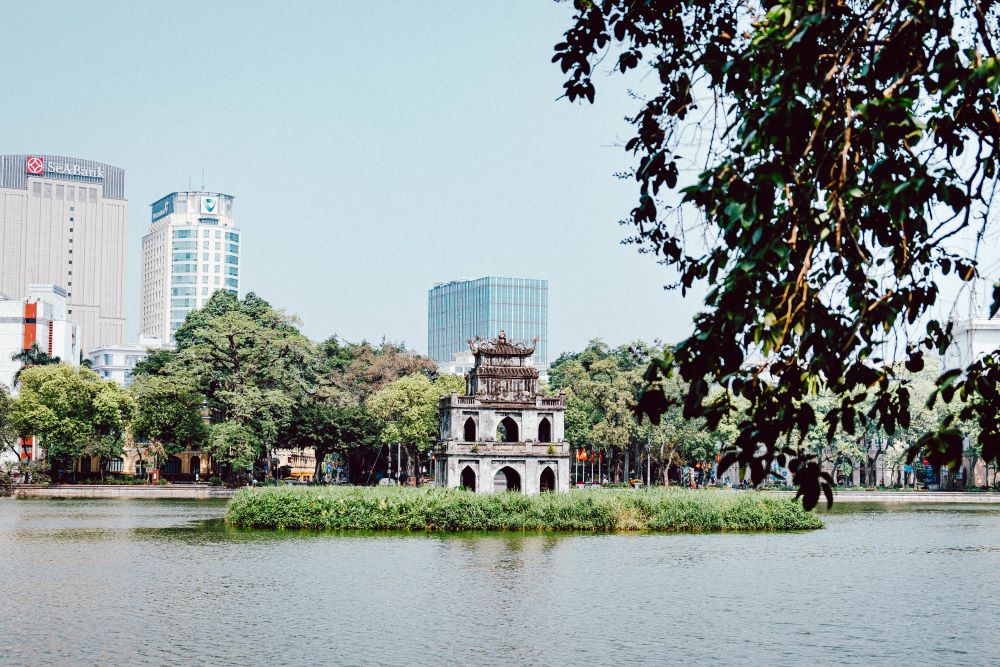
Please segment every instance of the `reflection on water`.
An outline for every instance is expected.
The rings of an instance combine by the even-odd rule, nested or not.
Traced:
[[[993,664],[997,632],[991,609],[1000,577],[1000,511],[987,506],[839,505],[823,516],[828,528],[813,533],[692,535],[489,534],[427,535],[278,532],[229,529],[220,520],[225,505],[213,501],[0,501],[0,604],[7,619],[27,619],[5,636],[2,664],[200,664],[580,664],[688,662],[742,664]]]

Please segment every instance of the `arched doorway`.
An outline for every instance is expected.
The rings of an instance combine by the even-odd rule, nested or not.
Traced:
[[[466,421],[464,427],[464,442],[476,442],[476,425],[475,420],[470,416]]]
[[[551,433],[551,424],[548,418],[544,418],[539,422],[538,431],[538,441],[542,443],[550,443],[552,438]]]
[[[201,466],[200,457],[196,456],[192,456],[190,460],[190,472],[192,475],[196,475],[200,474]]]
[[[539,481],[539,489],[541,492],[554,491],[556,483],[555,475],[551,467],[546,467],[541,473]]]
[[[508,416],[501,421],[497,429],[497,440],[503,442],[519,442],[518,431],[518,425],[512,418]]]
[[[466,466],[461,473],[461,487],[474,492],[476,489],[476,474],[470,466]]]
[[[508,466],[499,470],[494,477],[494,492],[511,491],[521,491],[521,484],[520,475],[512,468]]]
[[[181,460],[175,456],[170,456],[166,462],[163,471],[166,474],[181,474]]]

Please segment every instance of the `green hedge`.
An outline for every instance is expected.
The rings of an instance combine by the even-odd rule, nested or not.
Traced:
[[[751,491],[735,491],[664,489],[636,491],[620,490],[577,490],[562,494],[548,493],[531,497],[517,493],[475,494],[467,491],[435,488],[335,487],[271,487],[240,490],[228,503],[225,521],[239,527],[351,530],[470,531],[650,531],[679,532],[766,531],[808,530],[822,527],[822,523],[814,514],[805,512],[794,500]]]

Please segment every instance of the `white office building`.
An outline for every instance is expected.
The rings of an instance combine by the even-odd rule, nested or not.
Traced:
[[[124,337],[124,292],[127,204],[124,194],[124,170],[107,164],[59,155],[0,155],[0,291],[12,298],[23,298],[28,292],[29,284],[55,284],[65,287],[68,319],[81,327],[83,349],[88,350],[99,345],[120,344]]]
[[[145,359],[151,350],[163,349],[167,347],[159,337],[141,336],[136,344],[130,344],[110,346],[103,346],[95,349],[88,354],[92,369],[101,377],[115,382],[122,386],[131,386],[133,379],[133,370],[137,363]]]
[[[166,342],[172,342],[174,333],[192,310],[202,307],[216,290],[226,290],[238,296],[240,288],[240,266],[241,234],[233,219],[233,197],[225,194],[199,191],[195,192],[175,192],[152,203],[152,217],[149,232],[142,238],[142,283],[140,329],[141,335],[157,337]]]
[[[9,391],[14,389],[14,376],[22,366],[21,362],[12,360],[13,356],[30,348],[35,343],[41,351],[53,357],[59,357],[61,362],[74,366],[79,366],[81,355],[81,327],[68,320],[67,290],[57,285],[47,284],[30,284],[28,288],[28,294],[26,298],[12,299],[0,294],[0,383]]]

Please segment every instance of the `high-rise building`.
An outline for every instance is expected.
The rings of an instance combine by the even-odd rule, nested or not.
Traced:
[[[124,292],[127,204],[124,193],[124,172],[121,168],[87,160],[47,155],[1,155],[0,160],[0,291],[14,299],[26,297],[31,283],[55,284],[66,287],[67,313],[70,322],[81,325],[82,347],[85,351],[101,345],[119,344],[124,338]]]
[[[140,333],[172,342],[174,333],[192,310],[202,307],[216,290],[226,290],[238,296],[240,287],[240,266],[241,232],[235,225],[233,217],[233,197],[224,193],[199,192],[174,192],[152,203],[151,227],[142,240],[142,283]]]
[[[486,338],[495,336],[502,328],[509,340],[530,341],[535,338],[533,364],[544,368],[548,362],[548,285],[546,280],[503,277],[484,277],[437,284],[428,292],[428,355],[440,364],[450,364],[459,355],[468,352],[468,340],[478,337]]]

